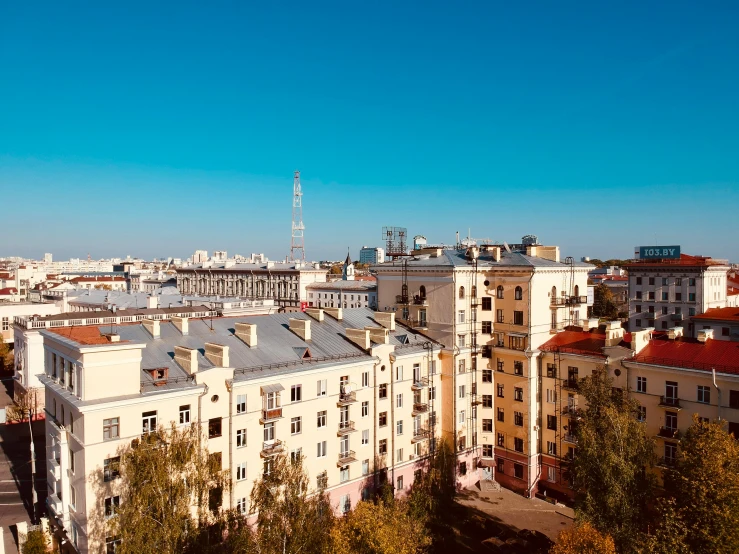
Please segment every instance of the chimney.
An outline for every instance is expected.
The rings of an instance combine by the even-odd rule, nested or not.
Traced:
[[[183,317],[173,316],[171,319],[172,323],[180,332],[183,336],[187,336],[189,331],[189,321],[187,317]]]
[[[646,346],[651,338],[651,334],[654,329],[642,329],[644,330],[635,331],[631,333],[632,338],[631,343],[631,349],[637,354]]]
[[[608,322],[606,326],[605,339],[605,346],[615,346],[619,344],[623,339],[624,335],[624,329],[620,325],[620,321],[616,321],[612,322]]]
[[[677,327],[670,328],[668,331],[668,337],[670,340],[674,340],[680,337],[684,336],[683,327],[681,326],[675,326]]]
[[[188,375],[193,375],[198,372],[197,350],[191,348],[180,346],[175,346],[174,351],[175,355],[174,359],[177,364],[184,369]]]
[[[116,343],[120,342],[120,335],[115,333],[112,333],[107,335],[108,338],[111,343]]]
[[[599,325],[599,319],[597,318],[591,318],[589,319],[583,319],[582,322],[582,326],[584,331],[589,331],[592,329],[598,329]]]
[[[324,310],[315,308],[306,308],[304,312],[315,320],[320,322],[324,321]]]
[[[205,343],[205,357],[217,367],[229,367],[229,346],[213,343]]]
[[[528,245],[530,246],[526,246],[526,255],[532,257],[536,257],[537,255],[537,246],[536,246]]]
[[[389,330],[383,327],[374,327],[368,326],[363,329],[369,331],[369,336],[371,341],[375,343],[382,344],[389,344]]]
[[[493,259],[497,262],[500,262],[501,256],[501,250],[500,246],[493,246],[489,249],[492,254]]]
[[[349,340],[357,345],[364,350],[368,350],[371,346],[370,331],[369,329],[354,329],[348,328],[344,331],[346,332],[346,336]]]
[[[324,307],[323,311],[335,319],[340,321],[343,320],[343,309],[341,308],[334,308]]]
[[[700,342],[705,343],[710,339],[714,339],[713,333],[713,329],[701,329],[703,330],[698,330],[697,336],[697,340]]]
[[[301,338],[306,342],[311,340],[311,320],[306,320],[293,318],[289,318],[289,327],[291,331]]]
[[[395,313],[391,312],[375,312],[374,316],[374,320],[380,325],[390,331],[395,331]]]
[[[235,325],[236,336],[251,348],[257,348],[257,325],[255,324],[237,322]]]
[[[148,333],[154,338],[160,338],[160,323],[158,320],[148,319],[143,319],[142,324]]]
[[[155,309],[159,307],[159,300],[158,296],[152,295],[147,297],[147,308],[150,309]]]

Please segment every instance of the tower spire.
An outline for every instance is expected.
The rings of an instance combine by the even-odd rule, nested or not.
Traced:
[[[290,253],[290,259],[293,261],[305,261],[304,236],[304,225],[302,219],[302,193],[300,181],[300,171],[294,171],[294,178],[293,204],[292,219],[292,235]]]

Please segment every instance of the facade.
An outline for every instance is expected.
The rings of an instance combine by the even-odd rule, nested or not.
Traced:
[[[106,548],[104,504],[118,501],[118,449],[161,425],[196,425],[203,432],[209,452],[218,456],[232,478],[221,507],[248,511],[248,500],[254,481],[270,468],[270,460],[275,454],[302,455],[312,488],[325,485],[337,512],[347,511],[369,491],[372,485],[388,479],[400,494],[412,484],[418,465],[432,449],[441,419],[435,416],[444,399],[438,383],[439,349],[433,342],[410,329],[395,324],[393,315],[362,310],[310,309],[306,313],[199,320],[173,316],[169,321],[148,320],[119,327],[111,335],[108,326],[42,329],[45,366],[40,379],[45,386],[46,406],[48,488],[50,517],[80,551],[101,552]]]
[[[540,346],[569,323],[587,316],[587,272],[592,266],[572,261],[561,263],[558,248],[535,245],[520,245],[509,252],[498,245],[455,249],[430,248],[414,251],[411,258],[372,267],[378,278],[378,305],[380,309],[394,311],[398,318],[442,344],[443,395],[445,399],[442,427],[446,436],[454,442],[460,459],[459,474],[467,473],[466,479],[473,483],[478,479],[496,479],[505,486],[528,496],[536,484],[541,465],[537,416],[541,411],[538,372]],[[495,393],[500,387],[509,391],[516,404],[501,404]],[[500,459],[503,472],[493,470]]]
[[[58,305],[51,303],[17,302],[0,302],[0,339],[6,343],[14,343],[14,327],[13,325],[15,316],[31,316],[35,315],[42,316],[56,314],[60,313],[61,309]]]
[[[385,259],[385,253],[384,249],[379,247],[374,247],[364,246],[360,249],[359,262],[363,264],[379,264],[384,263]]]
[[[714,340],[735,341],[739,341],[739,307],[728,307],[724,308],[713,308],[703,313],[692,318],[693,328],[693,338],[697,338],[701,331],[708,330],[712,331]]]
[[[308,307],[332,307],[377,309],[377,283],[370,281],[348,281],[342,280],[310,284],[306,287]]]
[[[727,273],[729,267],[726,261],[704,257],[683,255],[678,259],[651,260],[647,259],[635,261],[625,266],[629,273],[629,331],[650,328],[666,330],[710,309],[726,307],[727,298]],[[692,335],[693,331],[692,324],[688,323],[687,334]]]
[[[306,286],[312,283],[325,282],[327,271],[319,268],[318,264],[304,264],[300,262],[280,263],[270,261],[263,263],[238,264],[229,262],[223,263],[208,262],[177,269],[177,287],[182,295],[219,295],[252,299],[272,298],[281,307],[299,308],[302,302],[307,301]]]

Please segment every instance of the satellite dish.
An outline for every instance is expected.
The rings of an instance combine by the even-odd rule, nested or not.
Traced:
[[[503,244],[505,249],[507,253],[511,253],[511,250],[507,242],[504,242]]]
[[[351,385],[348,384],[344,386],[344,391],[346,394],[350,394],[352,392],[352,388]]]

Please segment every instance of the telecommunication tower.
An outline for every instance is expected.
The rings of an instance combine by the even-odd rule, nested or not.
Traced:
[[[304,236],[304,226],[302,218],[302,193],[300,181],[300,171],[294,171],[294,178],[293,204],[292,219],[292,235],[290,253],[290,257],[291,261],[305,261]]]
[[[406,243],[408,234],[407,229],[402,227],[387,226],[382,228],[382,237],[386,243],[386,256],[392,259],[399,257],[408,255]]]

